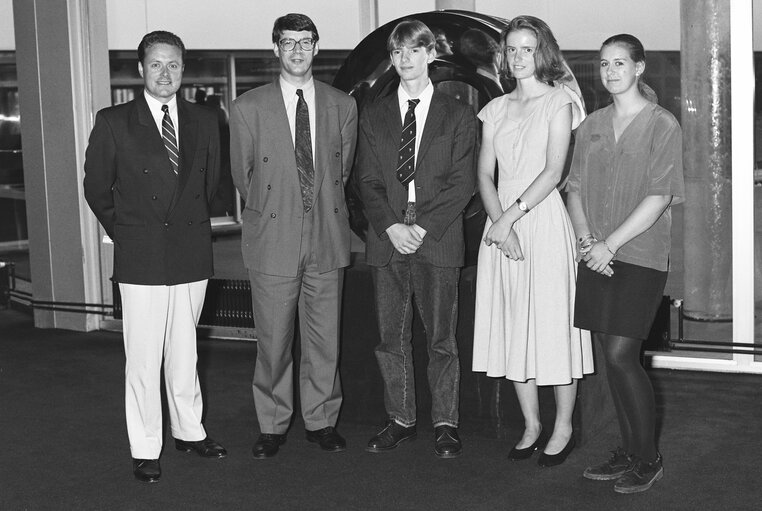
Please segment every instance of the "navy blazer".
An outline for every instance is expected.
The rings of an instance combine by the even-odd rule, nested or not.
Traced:
[[[416,196],[416,223],[427,231],[423,243],[417,252],[427,263],[441,267],[461,267],[464,263],[463,211],[475,191],[476,182],[475,161],[477,141],[477,122],[471,107],[443,93],[434,91],[419,146],[414,180]],[[394,223],[402,223],[407,203],[407,191],[396,177],[399,143],[402,123],[396,90],[392,93],[365,107],[360,116],[356,169],[360,191],[369,224],[366,249],[366,263],[372,266],[383,266],[388,264],[395,250],[385,231]]]
[[[209,204],[214,194],[219,175],[219,129],[216,115],[213,111],[177,97],[180,159],[178,176],[174,175],[161,136],[142,91],[135,100],[98,111],[86,153],[84,186],[85,198],[101,224],[114,243],[114,261],[113,280],[122,283],[149,285],[171,285],[208,279],[213,273],[213,266]]]

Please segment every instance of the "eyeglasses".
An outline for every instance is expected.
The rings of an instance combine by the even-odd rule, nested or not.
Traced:
[[[298,44],[302,51],[312,51],[316,42],[310,38],[300,39],[299,41],[289,38],[280,40],[278,44],[280,49],[283,51],[294,51],[297,44]]]

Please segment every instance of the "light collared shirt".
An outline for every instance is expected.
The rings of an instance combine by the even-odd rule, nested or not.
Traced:
[[[415,107],[416,127],[415,150],[415,157],[414,162],[417,168],[417,161],[420,144],[434,90],[432,82],[429,80],[428,84],[417,98],[410,97],[400,84],[397,92],[400,111],[400,126],[404,121],[405,116],[408,110],[408,100],[415,99],[420,99],[419,104]],[[413,178],[408,185],[408,202],[415,202],[415,184]]]
[[[314,79],[310,79],[303,87],[296,87],[280,77],[280,84],[292,137],[292,143],[295,147],[295,133],[296,109],[298,101],[298,97],[296,92],[298,88],[302,88],[304,100],[307,104],[309,113],[310,130],[313,159],[313,166],[315,161],[316,116]]]
[[[144,89],[144,95],[150,111],[153,117],[160,134],[162,134],[162,128],[164,113],[161,106],[164,104],[149,94]],[[173,124],[178,148],[180,147],[178,123],[177,98],[176,93],[167,104],[169,108],[169,114]]]

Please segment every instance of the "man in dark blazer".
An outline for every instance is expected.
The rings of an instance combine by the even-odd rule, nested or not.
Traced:
[[[426,25],[414,19],[397,24],[388,41],[391,61],[400,77],[399,89],[362,110],[359,129],[357,169],[361,194],[369,224],[365,259],[372,268],[379,330],[381,341],[375,351],[384,383],[388,423],[369,443],[366,450],[376,453],[392,449],[416,434],[415,383],[411,342],[412,302],[413,296],[427,335],[429,357],[428,374],[432,400],[431,416],[435,431],[435,454],[446,459],[460,455],[463,449],[458,434],[459,364],[456,334],[459,271],[464,262],[463,210],[475,191],[475,152],[477,124],[471,107],[435,90],[428,76],[428,66],[435,58],[435,37]]]
[[[324,451],[344,451],[346,444],[335,428],[342,399],[338,369],[340,308],[344,266],[349,265],[350,233],[344,189],[351,168],[356,140],[357,109],[353,98],[312,78],[312,59],[318,52],[318,31],[309,17],[301,14],[290,14],[276,19],[272,34],[273,50],[280,63],[280,76],[274,82],[247,92],[236,100],[231,113],[231,172],[236,186],[244,200],[242,243],[243,258],[250,275],[257,340],[257,356],[252,387],[260,434],[253,448],[254,458],[272,458],[285,441],[293,410],[292,350],[297,306],[299,311],[301,354],[299,377],[301,409],[309,441],[318,443]]]
[[[227,454],[224,448],[208,437],[202,424],[203,404],[197,373],[196,328],[204,300],[207,282],[213,272],[209,206],[218,178],[220,148],[217,116],[211,111],[183,100],[177,93],[181,85],[185,48],[180,38],[168,32],[158,31],[145,35],[138,48],[138,70],[144,81],[144,90],[133,101],[98,111],[86,153],[84,191],[89,205],[114,245],[113,281],[118,282],[122,302],[126,368],[126,417],[135,478],[145,482],[159,481],[161,471],[158,459],[163,445],[161,386],[160,376],[163,362],[172,435],[177,449],[219,459]]]

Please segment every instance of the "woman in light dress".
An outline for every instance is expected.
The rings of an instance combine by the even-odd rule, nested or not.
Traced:
[[[513,91],[490,102],[479,114],[483,127],[478,169],[479,190],[489,217],[478,257],[473,370],[513,380],[525,422],[523,435],[508,456],[515,460],[529,459],[535,450],[543,450],[538,461],[542,467],[562,464],[574,446],[572,419],[577,390],[577,380],[593,370],[590,334],[573,327],[573,317],[576,273],[574,233],[565,207],[557,188],[562,177],[572,129],[585,117],[577,96],[561,82],[569,73],[552,32],[542,20],[531,16],[520,16],[513,19],[501,35],[502,68],[517,84]],[[556,416],[552,434],[547,433],[540,422],[538,387],[545,385],[555,386]],[[496,161],[498,165],[498,185],[493,181]]]

